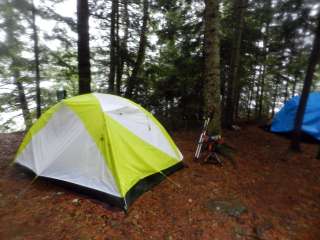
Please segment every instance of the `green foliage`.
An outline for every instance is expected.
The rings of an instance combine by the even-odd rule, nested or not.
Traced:
[[[249,1],[246,10],[241,44],[239,74],[239,94],[236,114],[239,120],[259,118],[259,111],[263,117],[268,117],[280,107],[282,103],[295,94],[300,94],[315,25],[316,1],[289,0],[273,1],[270,8],[265,0]],[[160,0],[150,2],[150,15],[147,38],[146,56],[135,86],[132,98],[152,111],[169,128],[189,128],[200,125],[202,121],[204,73],[205,56],[203,46],[204,36],[203,16],[204,2],[196,0]],[[31,20],[31,1],[23,0],[8,0],[0,2],[0,56],[0,113],[21,112],[15,79],[23,85],[31,116],[34,116],[35,95],[34,62],[32,53]],[[44,0],[39,2],[36,11],[39,22],[47,21],[55,25],[48,31],[39,25],[42,99],[43,108],[46,109],[56,103],[56,90],[63,88],[67,90],[69,96],[77,95],[78,85],[76,22],[74,14],[62,15],[56,7],[67,2],[63,0]],[[108,87],[108,78],[110,66],[110,23],[111,1],[90,1],[91,33],[90,39],[91,53],[92,90],[106,93]],[[119,0],[119,12],[117,36],[117,42],[124,61],[120,95],[126,91],[128,80],[132,72],[137,56],[143,11],[142,1],[131,0],[126,2],[128,7],[128,20],[124,19],[124,2]],[[222,106],[224,110],[227,84],[230,74],[232,46],[235,22],[233,12],[233,1],[222,0],[220,9],[221,17],[220,35],[221,39],[220,62]],[[313,88],[319,88],[320,69],[318,68]],[[128,39],[123,38],[126,27],[128,31]],[[9,120],[4,127],[12,126],[13,122]],[[6,34],[9,29],[13,34]]]
[[[191,4],[183,1],[159,1],[156,7],[163,20],[153,24],[153,32],[157,35],[158,39],[156,44],[161,46],[158,57],[153,58],[152,63],[146,63],[146,75],[149,84],[148,89],[150,89],[146,104],[167,126],[175,128],[178,127],[189,127],[197,121],[202,111],[202,96],[201,92],[202,84],[202,73],[203,59],[202,52],[201,19],[194,19],[194,21],[190,21]]]

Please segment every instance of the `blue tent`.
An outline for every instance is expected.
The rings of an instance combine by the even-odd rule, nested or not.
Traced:
[[[320,92],[314,92],[309,94],[309,96],[306,108],[303,122],[302,127],[303,132],[320,141]],[[283,133],[287,133],[292,131],[294,126],[295,117],[300,100],[300,96],[296,96],[288,100],[281,110],[277,113],[273,119],[271,127],[271,132]]]

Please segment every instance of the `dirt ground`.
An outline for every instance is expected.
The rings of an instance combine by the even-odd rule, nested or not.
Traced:
[[[161,239],[165,240],[186,239],[213,239],[217,240],[242,239],[320,239],[320,161],[315,159],[317,149],[316,145],[303,145],[303,153],[299,154],[287,153],[288,140],[266,132],[255,126],[247,126],[238,131],[225,133],[225,141],[238,150],[235,155],[236,168],[228,161],[221,167],[211,164],[202,165],[192,161],[198,134],[194,132],[176,133],[173,137],[185,156],[185,160],[189,166],[170,176],[171,181],[166,180],[136,200],[127,215],[122,211],[73,192],[46,180],[38,179],[31,184],[32,178],[17,168],[9,165],[22,138],[22,134],[0,134],[0,239],[10,240],[26,239],[30,240],[45,239],[77,239],[81,240],[98,239]]]

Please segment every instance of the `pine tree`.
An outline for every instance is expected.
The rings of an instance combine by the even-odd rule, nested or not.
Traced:
[[[118,12],[119,8],[119,4],[118,0],[112,0],[111,18],[110,35],[110,55],[109,72],[108,89],[110,93],[114,93],[114,89],[116,72],[116,66],[117,62],[116,49],[117,43],[116,38],[116,25]]]
[[[78,42],[78,61],[79,83],[79,94],[90,93],[91,91],[91,81],[90,58],[89,35],[89,13],[88,0],[77,0],[77,20]]]
[[[212,113],[212,117],[208,127],[209,134],[214,135],[221,135],[221,111],[220,88],[220,54],[219,33],[220,29],[219,20],[219,0],[205,0],[205,12],[204,17],[205,31],[204,35],[205,67],[204,101],[205,105],[204,110],[205,113],[211,115]]]
[[[24,28],[20,25],[21,15],[18,8],[19,7],[16,3],[8,0],[1,4],[1,10],[4,21],[3,25],[3,29],[6,35],[5,42],[6,53],[3,56],[10,59],[9,70],[12,75],[13,79],[13,83],[16,87],[17,94],[16,98],[17,103],[21,110],[25,125],[27,129],[31,126],[32,120],[23,83],[24,79],[21,75],[21,71],[26,64],[27,64],[26,59],[22,58],[20,54],[23,49],[23,43],[19,40],[20,34],[24,33]]]
[[[304,82],[302,93],[300,100],[298,109],[296,115],[294,127],[292,140],[291,145],[291,149],[298,151],[300,151],[301,126],[302,126],[304,115],[309,94],[316,67],[319,62],[320,58],[320,12],[319,10],[317,21],[317,28],[316,28],[314,40],[312,50],[310,55],[309,62]]]
[[[143,15],[141,31],[140,36],[139,47],[136,60],[133,68],[132,73],[128,80],[127,88],[126,92],[126,96],[130,98],[133,96],[133,92],[135,87],[137,83],[137,78],[138,78],[141,71],[142,65],[144,61],[147,42],[148,21],[149,19],[149,0],[143,0]]]
[[[233,7],[234,8],[233,12],[234,20],[233,39],[231,56],[230,77],[229,75],[227,94],[226,110],[225,119],[225,123],[227,127],[231,128],[233,124],[235,115],[235,108],[237,104],[237,96],[239,92],[239,73],[240,55],[242,36],[242,32],[243,28],[245,11],[247,3],[247,0],[234,0]]]
[[[36,103],[37,117],[38,119],[41,115],[41,98],[40,79],[40,69],[39,50],[39,42],[38,31],[36,23],[36,9],[34,3],[34,1],[32,0],[31,5],[32,20],[31,22],[33,33],[34,48],[33,46],[34,53],[34,57],[35,73],[36,74],[35,78],[36,86]]]

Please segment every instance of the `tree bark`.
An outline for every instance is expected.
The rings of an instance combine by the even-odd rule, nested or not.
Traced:
[[[312,50],[310,56],[307,70],[304,82],[304,84],[301,97],[296,115],[293,133],[291,144],[291,149],[293,150],[300,151],[300,146],[301,128],[303,121],[305,111],[308,98],[314,75],[315,70],[320,58],[320,12],[319,10],[317,20],[317,24],[318,24],[316,29]]]
[[[79,94],[91,93],[91,81],[90,58],[89,35],[89,13],[88,0],[77,0],[77,20],[78,42],[78,61],[79,83]]]
[[[249,94],[247,108],[247,119],[249,122],[251,115],[251,104],[253,100],[253,89],[254,83],[251,83],[250,85]]]
[[[237,97],[237,89],[239,86],[239,69],[240,55],[242,35],[242,31],[244,23],[244,15],[247,3],[247,0],[234,0],[234,8],[233,12],[234,18],[234,23],[235,23],[233,31],[234,31],[233,37],[232,52],[230,68],[230,76],[228,81],[227,96],[226,112],[225,119],[225,123],[227,127],[231,128],[234,122],[235,113],[235,109]]]
[[[261,78],[262,80],[262,67],[264,66],[260,65],[259,66],[259,74],[257,76],[256,87],[255,104],[255,116],[256,120],[258,118],[259,108],[260,91],[262,83]],[[258,62],[258,57],[257,60]]]
[[[276,81],[276,85],[274,94],[273,96],[272,105],[271,118],[273,118],[275,113],[276,102],[278,97],[279,86],[280,82],[278,78]]]
[[[298,78],[296,74],[294,76],[294,80],[293,84],[291,97],[294,97],[295,95],[296,90],[297,80]]]
[[[263,68],[261,76],[261,84],[260,88],[259,103],[259,107],[258,118],[260,119],[262,118],[263,108],[264,91],[265,87],[265,77],[266,69],[266,65],[264,65]]]
[[[21,58],[17,55],[21,49],[19,47],[20,43],[15,35],[15,31],[17,30],[16,26],[12,27],[12,22],[15,21],[14,16],[14,11],[10,6],[11,2],[7,1],[5,3],[9,10],[5,12],[4,17],[4,22],[3,26],[6,33],[6,39],[7,47],[9,50],[9,58],[11,59],[11,63],[8,67],[13,75],[13,82],[17,89],[18,94],[17,101],[22,112],[26,129],[30,128],[32,124],[32,120],[25,93],[24,87],[21,80],[20,73],[20,69],[22,64]]]
[[[148,28],[149,12],[149,0],[143,0],[143,21],[140,35],[140,39],[138,52],[136,61],[130,77],[129,76],[126,92],[126,96],[130,99],[133,95],[133,91],[136,86],[137,82],[137,78],[138,78],[141,71],[141,68],[144,61],[145,55],[145,51],[147,43],[147,32]]]
[[[112,0],[111,18],[110,35],[110,59],[109,72],[109,76],[108,89],[109,93],[114,93],[115,91],[115,83],[117,58],[116,57],[116,47],[117,43],[116,38],[116,26],[117,18],[116,20],[118,7],[119,3],[118,0]]]
[[[234,121],[237,121],[239,117],[240,105],[241,91],[240,87],[240,83],[238,81],[237,85],[239,86],[236,87],[235,96],[235,101],[234,112],[233,117],[234,115]]]
[[[128,2],[126,1],[123,2],[122,17],[122,21],[124,25],[124,35],[120,42],[119,35],[117,33],[118,39],[117,47],[118,59],[117,73],[116,80],[116,88],[117,94],[121,95],[122,75],[123,77],[124,66],[127,55],[127,45],[129,33],[129,21]],[[118,29],[119,31],[119,9],[118,11],[118,15],[117,19]]]
[[[265,83],[265,76],[267,72],[267,67],[268,51],[267,44],[268,46],[269,36],[269,32],[270,24],[272,20],[272,2],[271,0],[267,0],[266,2],[265,0],[265,10],[267,13],[266,25],[265,32],[263,39],[263,54],[264,52],[263,60],[264,62],[263,69],[261,77],[261,84],[259,100],[259,107],[258,118],[260,119],[262,118],[263,110]]]
[[[205,67],[204,99],[204,113],[207,115],[212,115],[212,117],[208,127],[208,131],[210,135],[221,135],[221,108],[220,85],[220,39],[219,32],[220,28],[219,13],[219,0],[205,0],[205,7],[204,22],[205,26],[204,39]]]
[[[115,94],[119,95],[120,94],[121,82],[121,70],[120,68],[122,55],[121,50],[121,45],[119,33],[120,27],[119,7],[119,3],[118,1],[116,12],[116,18],[115,29],[116,47],[116,66],[115,85]]]
[[[34,3],[34,1],[32,0],[32,10],[31,8],[32,16],[32,25],[33,35],[34,47],[35,71],[36,77],[35,75],[36,91],[36,106],[37,118],[40,118],[41,114],[41,97],[40,78],[40,69],[39,50],[39,46],[38,31],[36,23],[36,9]]]
[[[26,129],[28,129],[31,127],[32,123],[31,115],[29,109],[25,93],[24,87],[21,81],[20,80],[20,74],[16,67],[13,67],[14,66],[17,64],[13,63],[12,70],[13,68],[14,82],[18,91],[18,100],[20,107],[22,111],[23,116]],[[14,60],[12,61],[15,62]]]
[[[249,122],[251,115],[251,105],[254,97],[254,93],[255,79],[257,74],[256,73],[255,65],[252,70],[253,71],[253,75],[252,79],[249,83],[249,92],[247,108],[247,119]]]
[[[287,78],[285,86],[284,101],[285,102],[287,102],[289,95],[289,81]]]
[[[117,80],[116,78],[117,90],[118,94],[121,94],[122,77],[123,75],[124,66],[126,59],[128,55],[128,48],[129,28],[129,18],[128,3],[129,2],[125,1],[123,3],[122,17],[122,21],[124,24],[124,35],[119,46],[119,64],[117,72]]]

